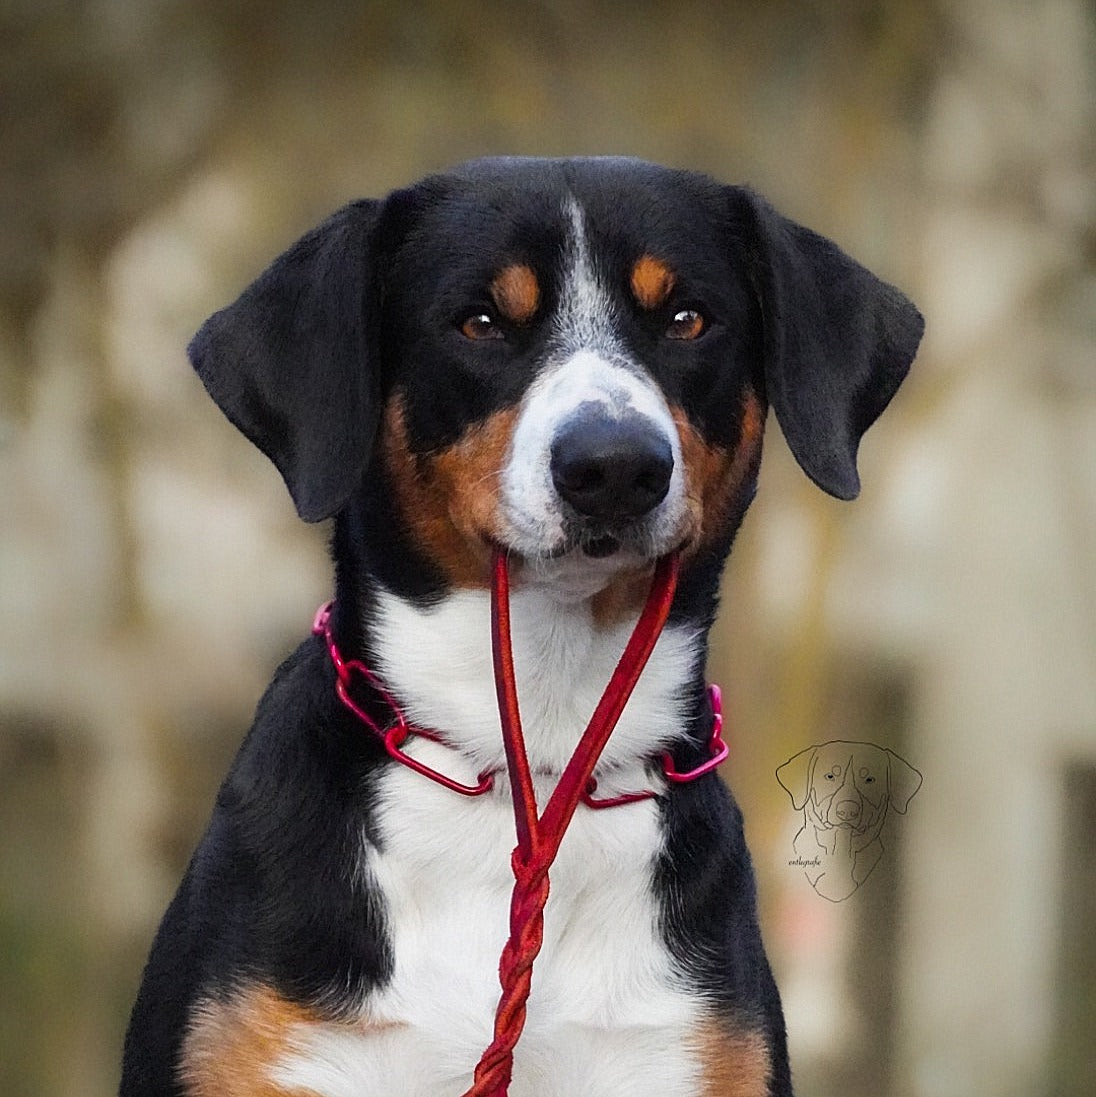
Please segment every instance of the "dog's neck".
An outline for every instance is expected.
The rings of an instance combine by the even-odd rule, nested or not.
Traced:
[[[486,563],[483,588],[455,588],[402,537],[399,519],[378,520],[377,510],[391,505],[382,491],[368,492],[336,522],[337,596],[337,635],[348,656],[362,657],[398,699],[410,724],[433,730],[469,758],[470,775],[504,766],[491,648],[490,605]],[[527,747],[533,768],[556,775],[567,761],[608,683],[641,610],[649,583],[649,569],[614,576],[612,561],[575,561],[550,571],[518,564],[512,577],[511,616],[516,680]],[[709,560],[689,560],[679,583],[674,611],[602,757],[599,775],[622,767],[635,768],[687,736],[705,742],[709,731],[703,679],[708,630],[714,617],[721,559],[717,551]]]
[[[437,730],[484,768],[499,768],[503,761],[491,650],[489,593],[477,590],[455,591],[433,606],[418,605],[380,588],[374,597],[370,636],[375,668],[404,706],[411,723]],[[517,686],[528,752],[533,767],[557,773],[564,767],[610,678],[636,621],[631,615],[607,627],[597,622],[592,601],[561,601],[535,587],[516,588],[511,597],[511,624]],[[606,770],[650,757],[677,738],[685,724],[691,684],[699,680],[703,661],[703,639],[693,627],[679,625],[666,628],[602,759]]]

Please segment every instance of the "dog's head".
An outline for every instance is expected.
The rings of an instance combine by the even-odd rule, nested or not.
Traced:
[[[922,782],[922,775],[894,752],[869,743],[841,741],[831,742],[810,747],[791,758],[776,771],[778,781],[788,791],[796,810],[806,810],[814,823],[826,829],[842,828],[861,834],[879,829],[890,806],[903,815]]]
[[[190,356],[211,394],[228,416],[280,469],[302,518],[314,521],[339,513],[369,488],[371,518],[394,524],[447,585],[481,584],[493,543],[532,565],[531,572],[592,589],[671,550],[724,549],[752,495],[766,409],[771,404],[798,463],[821,488],[843,499],[858,494],[856,455],[861,436],[888,403],[909,367],[921,335],[922,319],[908,300],[818,235],[786,219],[749,190],[720,185],[702,176],[623,159],[541,161],[501,159],[474,162],[378,200],[352,203],[298,242],[194,337]]]

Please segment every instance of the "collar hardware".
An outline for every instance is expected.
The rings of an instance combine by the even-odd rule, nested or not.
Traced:
[[[445,745],[445,740],[433,731],[411,725],[397,702],[380,678],[360,660],[346,660],[334,639],[330,622],[333,603],[327,602],[318,609],[313,622],[312,633],[323,638],[337,676],[335,691],[340,701],[356,718],[373,732],[393,760],[449,790],[467,797],[483,795],[494,788],[495,771],[485,770],[479,774],[475,785],[465,784],[421,762],[402,749],[407,741],[417,736]],[[719,685],[711,684],[707,689],[713,716],[713,725],[708,745],[709,757],[696,768],[679,772],[669,751],[663,752],[658,761],[663,778],[672,783],[679,784],[695,781],[723,763],[729,755],[729,747],[723,736],[723,718],[721,692]],[[653,788],[597,798],[598,780],[591,775],[580,800],[588,809],[599,810],[634,803],[657,797],[660,793]],[[385,730],[352,697],[351,688],[355,674],[359,676],[378,693],[393,715],[394,723]]]
[[[475,785],[465,784],[417,760],[401,748],[411,736],[420,736],[435,742],[445,742],[440,736],[431,731],[410,725],[398,703],[377,675],[360,660],[345,660],[334,639],[331,626],[332,602],[319,607],[315,616],[312,629],[313,634],[324,638],[328,653],[337,675],[335,690],[340,702],[381,741],[388,755],[394,760],[451,791],[470,797],[478,796],[490,791],[494,784],[494,775],[489,770],[479,774]],[[393,714],[394,723],[385,730],[351,697],[350,688],[355,674],[365,680],[380,696]]]

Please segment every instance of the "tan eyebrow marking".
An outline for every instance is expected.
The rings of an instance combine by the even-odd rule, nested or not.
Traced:
[[[634,264],[631,275],[630,283],[633,294],[639,305],[646,310],[652,310],[664,304],[668,298],[676,282],[676,276],[667,263],[649,254],[644,254]]]
[[[526,323],[535,315],[540,302],[540,289],[536,274],[530,267],[524,264],[515,263],[505,267],[496,276],[491,283],[490,290],[492,298],[504,317],[514,323]]]

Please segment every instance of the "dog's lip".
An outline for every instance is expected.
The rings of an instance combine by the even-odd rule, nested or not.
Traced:
[[[489,548],[502,551],[511,559],[548,562],[560,560],[572,555],[581,555],[593,560],[607,560],[621,552],[630,552],[652,561],[658,557],[642,551],[618,537],[606,533],[606,535],[578,539],[566,538],[541,551],[530,551],[524,548],[519,549],[493,539],[487,539]]]
[[[485,535],[482,540],[490,554],[501,553],[511,561],[522,561],[555,560],[563,557],[574,547],[566,542],[562,542],[546,550],[538,552],[508,544],[496,537]]]
[[[596,559],[606,558],[615,554],[622,547],[619,539],[611,535],[604,535],[585,542],[581,545],[581,549],[586,555]]]
[[[489,553],[499,551],[514,561],[547,562],[560,560],[572,554],[582,555],[592,560],[609,560],[616,555],[637,557],[652,563],[666,554],[687,554],[695,538],[687,531],[669,544],[654,546],[639,536],[631,535],[631,530],[609,530],[593,531],[579,530],[566,533],[553,543],[541,548],[512,544],[497,535],[484,534],[483,541]]]

